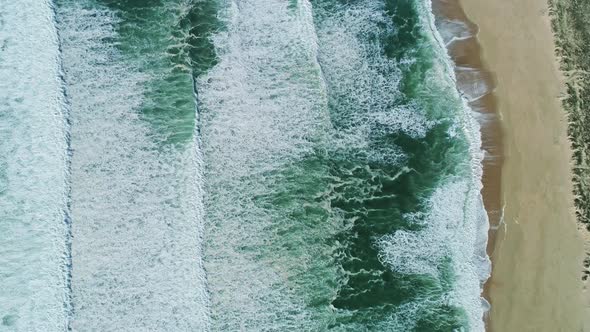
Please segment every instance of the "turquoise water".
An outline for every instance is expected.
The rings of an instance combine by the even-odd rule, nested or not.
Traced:
[[[42,139],[56,149],[52,161],[7,158],[0,166],[7,184],[30,180],[5,170],[20,169],[55,181],[42,204],[29,197],[30,190],[11,195],[0,213],[21,218],[9,226],[28,237],[19,242],[34,243],[49,258],[42,262],[54,285],[44,288],[62,297],[46,295],[46,308],[26,309],[26,300],[39,298],[31,292],[9,293],[11,307],[0,307],[9,330],[64,330],[59,324],[21,326],[59,309],[61,322],[75,331],[481,331],[485,304],[479,295],[490,269],[485,250],[487,223],[480,195],[481,179],[479,129],[456,89],[453,70],[426,0],[239,0],[55,0],[55,21],[43,21],[54,40],[53,51],[42,54],[53,61],[43,67],[47,94],[22,96],[27,103],[42,105],[56,99],[52,113],[60,116],[53,126],[36,111],[10,120],[11,126],[28,126],[32,120],[56,136]],[[47,211],[45,203],[55,206],[54,224],[41,227],[28,215],[16,209],[21,201],[40,211]],[[32,272],[16,274],[17,281],[36,276],[38,253],[8,258],[11,272],[21,264]],[[39,155],[24,135],[1,129],[12,139],[2,146],[7,155],[24,143],[23,155]],[[48,2],[34,9],[39,18],[54,15]],[[21,251],[22,243],[9,243],[11,250]],[[16,26],[26,19],[11,14]],[[41,249],[53,244],[55,251]],[[29,84],[24,76],[18,84]]]

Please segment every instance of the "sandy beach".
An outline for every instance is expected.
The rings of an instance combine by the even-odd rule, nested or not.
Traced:
[[[503,222],[494,235],[489,249],[493,264],[492,276],[488,282],[486,294],[492,306],[488,319],[488,331],[588,331],[590,324],[587,294],[584,290],[582,281],[583,241],[575,220],[571,176],[571,150],[567,135],[567,120],[559,99],[562,89],[562,80],[554,52],[553,36],[545,0],[492,1],[482,0],[462,0],[461,5],[470,20],[479,26],[478,39],[482,49],[483,62],[493,73],[497,106],[503,130],[503,149],[504,157],[501,175],[501,192],[504,209]]]

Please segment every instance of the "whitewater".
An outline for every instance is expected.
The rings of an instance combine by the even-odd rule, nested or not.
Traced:
[[[67,110],[63,93],[59,55],[59,47],[53,13],[49,3],[45,1],[3,1],[0,10],[0,114],[0,230],[2,242],[0,248],[0,277],[2,281],[2,290],[0,294],[0,331],[65,331],[69,324],[70,307],[69,252],[68,148]]]
[[[489,306],[480,294],[491,267],[485,251],[488,223],[481,196],[482,152],[479,126],[465,96],[458,91],[452,63],[444,45],[454,31],[437,30],[429,0],[215,0],[81,0],[27,1],[26,5],[0,0],[0,221],[0,277],[5,288],[0,291],[0,331],[484,331],[483,315]]]

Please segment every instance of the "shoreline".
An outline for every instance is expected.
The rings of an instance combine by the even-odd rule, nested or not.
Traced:
[[[478,27],[468,19],[460,5],[458,0],[434,0],[433,5],[433,12],[437,18],[437,22],[441,24],[465,25],[457,39],[457,32],[448,34],[446,42],[449,55],[454,63],[454,69],[457,80],[457,88],[468,101],[468,105],[475,114],[481,128],[482,150],[486,152],[483,160],[482,195],[490,225],[489,235],[492,239],[488,244],[487,252],[491,255],[493,247],[493,237],[501,222],[503,205],[501,191],[501,179],[503,159],[503,146],[501,121],[497,106],[497,99],[494,91],[496,84],[492,74],[486,67],[482,60],[482,51],[477,37]],[[439,30],[451,30],[442,26]]]
[[[475,37],[481,47],[482,65],[493,70],[496,87],[494,94],[497,98],[489,103],[497,106],[501,126],[496,133],[502,133],[503,163],[498,174],[501,184],[498,190],[505,203],[503,225],[494,233],[494,220],[490,218],[491,235],[488,244],[488,253],[492,261],[492,274],[484,289],[484,294],[492,306],[486,317],[486,331],[586,331],[589,327],[581,280],[584,249],[575,216],[571,162],[572,152],[567,133],[567,120],[558,98],[563,91],[562,80],[554,53],[554,42],[548,15],[548,4],[543,0],[514,0],[502,3],[479,0],[438,0],[446,4],[461,1],[460,9],[481,28]],[[482,140],[485,145],[487,133],[482,125]],[[486,200],[486,187],[491,185],[483,180],[484,184],[483,196]]]
[[[481,181],[483,186],[481,192],[489,223],[488,238],[486,249],[487,255],[492,258],[496,233],[502,221],[502,210],[503,204],[501,186],[503,158],[502,128],[494,91],[496,84],[492,74],[485,66],[482,60],[482,50],[477,37],[478,27],[468,18],[457,0],[434,0],[432,4],[432,9],[437,21],[437,29],[443,33],[448,53],[454,64],[454,70],[457,81],[457,89],[467,99],[469,107],[475,114],[480,127],[481,140],[482,144],[481,148],[484,152],[484,157],[482,161],[483,173]],[[490,303],[489,292],[489,283],[483,284],[482,295]],[[488,330],[490,324],[486,310],[484,314],[484,324]]]

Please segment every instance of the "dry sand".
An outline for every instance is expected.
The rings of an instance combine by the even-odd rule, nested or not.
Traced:
[[[546,0],[460,0],[468,17],[480,27],[478,38],[483,50],[484,63],[495,73],[497,105],[502,120],[504,158],[501,189],[504,205],[504,223],[499,228],[491,255],[493,264],[492,277],[488,283],[489,297],[492,307],[489,316],[489,330],[501,332],[524,331],[589,331],[590,316],[581,278],[583,254],[583,243],[575,221],[570,167],[571,151],[567,135],[566,117],[558,98],[562,90],[561,78],[554,54],[553,36],[550,27]]]

